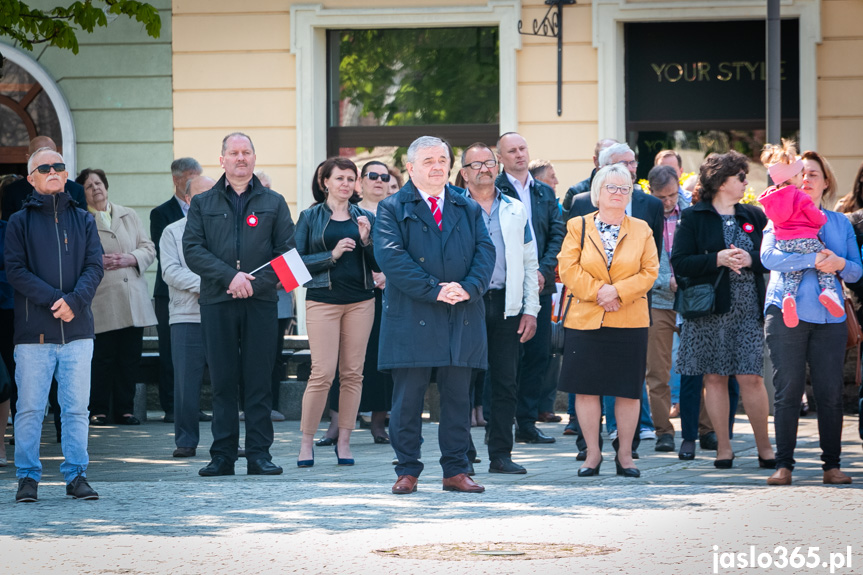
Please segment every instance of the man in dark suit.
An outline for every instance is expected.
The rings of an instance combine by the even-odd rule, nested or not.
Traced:
[[[636,182],[636,172],[638,163],[633,152],[626,143],[618,143],[601,150],[599,158],[599,167],[615,164],[624,164],[632,175],[633,189],[630,202],[626,209],[627,214],[647,222],[651,229],[657,248],[657,253],[661,253],[663,240],[664,209],[662,201],[644,192]],[[596,211],[596,207],[592,204],[589,192],[574,195],[569,218],[585,215]],[[640,419],[641,428],[647,435],[653,430],[647,401],[643,401]],[[613,398],[605,398],[606,419],[609,417],[609,406],[613,417]],[[577,441],[580,451],[584,451],[587,447],[580,432]],[[640,442],[639,432],[633,438],[633,453],[635,453]],[[651,301],[650,292],[647,299]]]
[[[4,190],[1,209],[2,213],[1,219],[8,221],[14,213],[20,210],[34,189],[26,177],[7,186]],[[83,186],[70,179],[65,182],[64,191],[70,195],[80,208],[87,210]],[[48,136],[38,136],[29,143],[27,159],[37,150],[47,148],[57,152],[56,143]]]
[[[174,160],[171,165],[171,171],[174,187],[174,193],[171,198],[151,211],[150,216],[150,237],[155,244],[158,261],[154,292],[155,309],[158,323],[157,328],[159,351],[159,396],[160,404],[165,413],[163,421],[167,423],[174,423],[174,376],[169,323],[169,289],[162,276],[160,240],[165,227],[185,217],[188,213],[189,205],[185,198],[185,189],[187,181],[202,174],[202,169],[197,160],[187,157]],[[209,415],[201,418],[202,421],[210,421]]]
[[[470,443],[470,380],[473,369],[487,369],[487,344],[483,295],[489,287],[495,263],[495,249],[486,227],[479,204],[447,188],[450,158],[446,145],[438,138],[422,136],[408,147],[406,167],[411,179],[402,189],[379,204],[373,235],[376,261],[388,279],[384,295],[378,368],[391,371],[394,380],[393,401],[389,428],[391,443],[398,460],[396,471],[398,478],[391,491],[397,495],[414,493],[423,466],[420,457],[423,399],[434,368],[440,393],[441,415],[438,435],[440,446],[444,490],[478,493],[485,490],[468,476],[470,465],[467,455]]]
[[[555,274],[557,259],[566,231],[554,191],[547,185],[534,179],[529,172],[530,157],[526,140],[519,134],[512,132],[501,135],[497,144],[498,160],[502,163],[504,170],[496,179],[495,184],[503,193],[522,202],[527,210],[528,220],[537,250],[540,311],[537,316],[537,329],[534,337],[523,344],[518,379],[518,403],[516,413],[517,430],[514,441],[522,443],[554,443],[555,439],[541,432],[536,426],[541,401],[550,395],[551,391],[546,375],[551,352],[550,347],[552,295],[556,291]]]

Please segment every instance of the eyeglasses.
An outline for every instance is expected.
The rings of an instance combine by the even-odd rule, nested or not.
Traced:
[[[41,174],[49,174],[52,167],[56,173],[60,173],[66,171],[66,165],[63,163],[55,163],[53,164],[45,164],[37,166],[34,170],[29,173],[32,174],[37,171]]]
[[[386,183],[390,181],[391,175],[387,173],[388,174],[381,174],[374,172],[369,172],[365,175],[369,180],[373,181],[377,180],[379,177],[382,182]]]
[[[608,184],[604,186],[609,193],[614,194],[629,195],[632,189],[632,186],[619,186],[611,184]]]
[[[737,176],[741,183],[742,181],[742,183],[746,182],[747,178],[747,176],[746,172],[739,172]]]
[[[623,161],[617,162],[617,164],[624,165],[628,167],[638,168],[636,167],[640,164],[639,163],[636,159],[631,161]]]
[[[464,167],[468,167],[474,170],[480,170],[484,166],[490,169],[495,167],[497,165],[497,161],[492,159],[493,160],[488,160],[483,162],[477,161],[472,162],[464,165]]]

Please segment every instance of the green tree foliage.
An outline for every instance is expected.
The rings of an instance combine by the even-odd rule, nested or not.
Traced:
[[[497,123],[499,114],[499,44],[497,28],[456,28],[450,29],[413,29],[353,30],[340,32],[340,53],[339,80],[341,97],[360,107],[363,124],[374,118],[374,124],[391,126],[429,124]]]
[[[91,33],[97,27],[106,27],[108,23],[107,13],[132,18],[144,25],[148,35],[154,38],[159,38],[161,27],[161,20],[157,10],[150,4],[133,0],[91,0],[77,1],[67,6],[58,6],[46,11],[34,8],[19,0],[0,0],[0,35],[5,36],[27,50],[32,50],[34,45],[43,43],[63,49],[71,50],[76,55],[79,50],[77,33],[81,31]]]

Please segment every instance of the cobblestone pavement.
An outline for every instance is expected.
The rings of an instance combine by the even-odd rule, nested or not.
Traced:
[[[695,461],[681,462],[674,453],[655,453],[652,441],[641,442],[641,480],[616,478],[609,443],[599,478],[578,478],[574,437],[562,437],[563,424],[542,424],[541,429],[559,439],[555,445],[516,445],[514,459],[528,468],[526,476],[488,475],[482,429],[472,431],[483,462],[476,465],[477,480],[488,488],[483,495],[442,492],[435,424],[424,424],[426,470],[415,495],[396,497],[389,493],[394,478],[391,447],[374,444],[368,430],[357,430],[353,439],[354,468],[337,467],[332,449],[317,448],[315,467],[301,470],[294,465],[300,438],[298,422],[275,423],[274,461],[285,468],[284,476],[247,478],[242,459],[234,477],[202,479],[196,471],[208,462],[209,427],[202,424],[202,448],[194,459],[172,459],[173,427],[154,420],[139,427],[91,428],[89,479],[102,498],[94,503],[67,499],[58,467],[63,458],[50,421],[46,420],[42,454],[45,471],[37,504],[14,504],[14,466],[0,468],[0,573],[53,574],[215,574],[302,573],[362,574],[405,573],[439,574],[576,573],[829,573],[828,553],[841,553],[846,564],[835,573],[863,573],[863,496],[863,459],[856,418],[846,417],[842,468],[855,479],[852,486],[822,486],[815,415],[802,418],[793,487],[768,488],[764,481],[771,472],[758,468],[753,438],[745,416],[738,417],[733,444],[737,456],[732,470],[717,470],[712,467],[713,452],[699,451]],[[617,549],[607,555],[561,559],[445,561],[404,559],[372,553],[398,546],[449,542],[471,550],[490,542],[588,544]],[[817,567],[728,569],[726,552],[750,554],[753,545],[755,554],[768,553],[781,561],[781,545],[806,557],[810,547],[819,547]]]

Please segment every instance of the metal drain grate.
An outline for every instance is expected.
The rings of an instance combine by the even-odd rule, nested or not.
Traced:
[[[554,559],[603,555],[617,552],[621,549],[585,544],[552,543],[485,542],[483,543],[457,543],[416,545],[374,550],[373,553],[382,556],[409,559],[446,561],[486,561],[495,560],[500,561]]]

